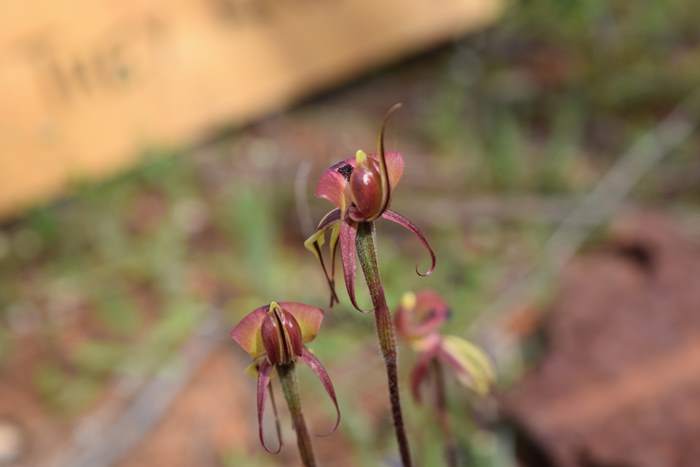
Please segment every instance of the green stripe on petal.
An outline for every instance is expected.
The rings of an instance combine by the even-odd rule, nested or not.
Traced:
[[[462,338],[455,336],[444,336],[442,346],[443,356],[448,364],[456,370],[456,375],[461,383],[482,395],[487,393],[494,380],[494,373],[489,359],[483,351],[473,344]]]

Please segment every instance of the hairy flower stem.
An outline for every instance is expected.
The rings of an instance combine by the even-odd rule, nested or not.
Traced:
[[[458,467],[458,455],[457,446],[452,433],[448,418],[446,391],[445,385],[444,374],[441,362],[435,358],[431,363],[434,379],[435,399],[435,403],[438,420],[438,422],[444,438],[444,452],[446,463],[448,467]]]
[[[304,467],[315,467],[316,463],[310,438],[302,410],[297,381],[294,362],[289,364],[277,366],[277,371],[292,419],[294,428],[296,433],[298,448]]]
[[[385,363],[387,375],[390,400],[395,431],[403,467],[412,467],[409,444],[405,431],[400,400],[397,370],[397,350],[393,324],[386,300],[379,272],[376,251],[374,241],[374,226],[372,222],[363,222],[358,225],[356,244],[358,256],[370,293],[373,306],[377,333]]]

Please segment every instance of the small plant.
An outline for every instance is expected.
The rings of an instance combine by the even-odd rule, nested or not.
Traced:
[[[337,418],[331,433],[338,427],[340,420],[340,413],[334,388],[327,372],[319,360],[304,344],[313,340],[319,331],[324,313],[321,309],[300,303],[292,302],[273,302],[268,305],[257,308],[242,319],[231,331],[231,338],[254,359],[249,369],[257,376],[257,409],[259,438],[262,445],[268,452],[278,453],[282,446],[282,439],[273,390],[271,386],[272,369],[276,369],[292,419],[297,438],[298,449],[304,466],[313,467],[316,463],[310,438],[302,410],[295,368],[298,360],[306,364],[319,378],[335,407]],[[278,446],[277,450],[271,451],[265,443],[263,431],[263,420],[266,392],[268,392],[275,417]]]
[[[434,406],[437,419],[445,441],[445,456],[448,467],[458,466],[458,455],[455,441],[449,424],[444,369],[451,370],[459,382],[481,395],[487,392],[493,380],[493,372],[489,360],[481,350],[468,341],[460,337],[440,334],[440,329],[449,317],[449,308],[443,299],[434,291],[424,291],[417,294],[405,293],[395,315],[396,328],[401,338],[408,342],[417,353],[417,360],[410,377],[412,395],[417,404],[422,402],[420,387],[431,380],[434,390]]]
[[[412,467],[410,447],[404,426],[398,379],[397,348],[393,322],[384,292],[379,270],[375,242],[375,221],[382,218],[398,224],[414,233],[429,253],[431,264],[426,273],[416,272],[423,277],[431,274],[437,264],[434,251],[421,231],[411,221],[389,209],[392,193],[403,174],[404,162],[399,152],[385,152],[384,135],[388,117],[401,106],[397,104],[387,112],[379,130],[377,154],[368,154],[359,149],[353,157],[334,164],[323,173],[316,187],[316,195],[331,202],[335,207],[322,218],[313,234],[305,241],[305,245],[319,260],[330,291],[330,307],[339,301],[335,288],[335,263],[339,248],[345,285],[351,304],[360,311],[355,294],[356,261],[360,263],[372,302],[377,334],[386,369],[390,405],[401,461],[404,467]],[[262,428],[266,391],[270,397],[276,422],[279,452],[282,442],[274,398],[270,383],[273,368],[279,377],[293,421],[300,454],[305,467],[316,465],[313,450],[301,407],[294,366],[299,359],[307,364],[318,376],[332,400],[337,412],[336,429],[341,419],[334,389],[326,371],[318,360],[304,345],[315,338],[323,318],[323,310],[307,305],[291,302],[273,303],[250,312],[232,331],[232,338],[253,358],[252,371],[257,374],[257,410],[260,442],[270,452],[265,443]],[[465,340],[452,336],[443,336],[437,331],[448,316],[447,306],[434,292],[423,292],[417,296],[406,294],[396,315],[396,324],[400,333],[419,353],[418,362],[411,375],[411,384],[414,397],[420,402],[419,388],[432,372],[436,387],[436,409],[446,441],[446,455],[450,466],[456,466],[457,456],[448,421],[443,365],[453,369],[459,380],[479,393],[486,392],[493,377],[489,362],[480,350]],[[322,248],[328,237],[329,263],[324,259]]]
[[[351,302],[357,310],[362,311],[356,302],[355,291],[356,257],[359,259],[370,294],[373,306],[377,333],[386,368],[393,421],[402,462],[405,467],[412,466],[409,445],[404,426],[399,393],[397,370],[397,352],[392,320],[386,301],[379,271],[374,238],[374,221],[382,218],[398,224],[414,233],[430,253],[431,267],[424,273],[416,272],[420,275],[429,275],[435,267],[435,255],[423,233],[409,220],[389,209],[392,191],[397,185],[403,173],[404,161],[398,152],[385,153],[384,138],[386,123],[389,117],[401,105],[397,104],[387,112],[379,132],[377,153],[371,156],[359,149],[355,155],[332,166],[323,173],[316,188],[316,195],[331,202],[336,207],[323,217],[312,235],[304,244],[319,260],[330,290],[330,306],[338,301],[334,283],[335,261],[339,245],[346,288]],[[325,234],[329,232],[330,272],[324,260],[321,248],[327,239]]]

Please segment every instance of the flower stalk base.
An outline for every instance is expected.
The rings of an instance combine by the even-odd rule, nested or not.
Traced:
[[[277,371],[292,419],[293,424],[297,439],[297,443],[302,462],[305,467],[316,467],[316,463],[310,437],[305,420],[303,415],[294,363],[277,366]]]

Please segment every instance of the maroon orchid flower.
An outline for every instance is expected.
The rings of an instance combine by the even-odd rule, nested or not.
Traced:
[[[424,291],[417,294],[408,293],[403,296],[401,303],[395,314],[395,325],[400,336],[409,343],[418,354],[416,363],[410,375],[412,396],[417,403],[421,403],[421,386],[432,380],[435,393],[434,401],[436,414],[444,439],[445,458],[448,466],[453,467],[459,465],[458,452],[455,440],[452,434],[448,418],[447,395],[445,387],[444,367],[451,369],[460,383],[482,395],[488,391],[493,379],[493,372],[489,360],[481,350],[466,340],[459,337],[442,335],[439,330],[451,314],[445,301],[436,293],[431,291]]]
[[[399,336],[406,340],[417,353],[418,357],[416,365],[411,373],[411,388],[414,399],[420,403],[421,399],[420,388],[429,378],[430,366],[437,362],[451,369],[460,383],[482,395],[487,392],[493,379],[493,372],[488,357],[475,345],[460,337],[440,334],[440,328],[448,319],[450,312],[446,302],[434,291],[422,291],[417,294],[407,293],[403,296],[401,303],[395,314],[395,323]]]
[[[355,299],[356,243],[358,225],[382,218],[395,223],[414,233],[430,254],[431,265],[425,273],[415,270],[420,275],[429,275],[435,268],[436,260],[434,252],[421,230],[408,219],[389,209],[392,191],[397,187],[403,173],[404,162],[400,152],[385,152],[384,135],[386,123],[390,114],[400,106],[396,105],[387,113],[379,133],[377,154],[367,154],[359,149],[354,156],[334,164],[323,173],[316,188],[316,196],[328,200],[336,207],[326,214],[319,223],[315,231],[305,242],[305,247],[315,255],[320,263],[330,290],[330,307],[339,301],[335,289],[335,260],[339,246],[347,291],[353,306],[361,311]],[[323,258],[322,247],[325,243],[329,232],[330,271]]]
[[[317,376],[333,402],[336,412],[336,421],[331,431],[335,431],[340,421],[340,413],[333,385],[327,372],[319,360],[304,344],[313,340],[318,333],[324,314],[321,309],[300,303],[292,302],[273,302],[269,305],[259,307],[244,317],[231,331],[231,338],[254,359],[250,369],[257,373],[257,406],[259,439],[262,445],[268,452],[278,453],[283,443],[277,421],[278,450],[273,451],[267,448],[263,435],[263,420],[266,392],[269,392],[276,421],[277,415],[271,384],[272,370],[277,369],[294,423],[302,458],[313,457],[307,432],[301,409],[294,371],[294,365],[299,360],[306,364]]]

